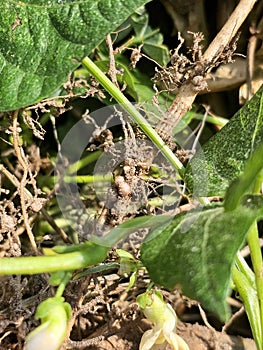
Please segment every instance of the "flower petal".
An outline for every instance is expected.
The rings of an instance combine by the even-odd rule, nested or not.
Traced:
[[[170,332],[172,333],[167,334],[169,333],[164,334],[166,341],[171,345],[173,350],[190,350],[186,342],[178,335],[174,332]]]
[[[179,346],[179,350],[190,350],[188,345],[184,340],[183,338],[176,334],[177,340]]]
[[[141,339],[140,346],[139,345],[139,350],[148,350],[152,349],[153,346],[160,335],[161,334],[161,330],[155,331],[152,328],[151,330],[147,330],[143,335]]]

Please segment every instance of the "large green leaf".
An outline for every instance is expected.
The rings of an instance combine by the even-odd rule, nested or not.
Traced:
[[[208,141],[203,147],[192,159],[187,168],[185,179],[189,188],[197,195],[203,196],[216,195],[223,195],[231,181],[238,177],[244,169],[244,164],[263,139],[263,85],[250,101],[237,112],[225,127]]]
[[[0,2],[0,111],[16,109],[34,103],[51,94],[66,80],[70,72],[78,66],[80,60],[102,41],[107,34],[115,29],[137,8],[147,2],[147,0],[28,0],[21,1],[14,0],[8,0]]]
[[[247,231],[256,218],[263,218],[263,196],[250,196],[245,199],[241,206],[230,212],[225,212],[222,207],[209,207],[200,211],[189,212],[176,216],[165,226],[160,227],[150,233],[141,247],[141,259],[147,268],[151,278],[154,282],[171,290],[178,286],[186,296],[198,300],[206,308],[217,314],[224,321],[229,315],[229,310],[225,300],[229,293],[229,285],[231,273],[231,268],[238,250],[244,241]]]

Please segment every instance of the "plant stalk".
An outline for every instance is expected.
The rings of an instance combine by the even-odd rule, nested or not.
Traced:
[[[258,229],[257,225],[257,221],[255,221],[252,226],[251,226],[247,236],[247,242],[249,246],[252,263],[253,269],[254,271],[258,300],[259,301],[260,315],[261,331],[263,335],[263,263],[262,253],[259,241]],[[263,179],[263,172],[261,171],[257,176],[254,182],[253,189],[253,193],[256,194],[260,193],[261,188]],[[262,169],[262,163],[261,159],[258,159],[257,165],[261,164]],[[262,341],[260,350],[263,350],[263,336],[261,341]]]
[[[251,328],[254,340],[256,344],[258,350],[262,350],[262,331],[260,317],[260,308],[259,301],[255,285],[253,280],[252,284],[246,273],[247,268],[243,269],[244,265],[240,270],[240,262],[242,266],[244,264],[240,260],[239,263],[236,262],[232,269],[232,278],[237,290],[241,297],[245,308],[246,312]]]
[[[247,240],[249,246],[251,257],[253,267],[254,271],[257,291],[258,299],[259,300],[260,314],[261,328],[263,331],[263,263],[261,250],[259,242],[257,223],[258,222],[254,222],[250,229],[248,233]],[[261,349],[263,349],[263,344],[261,344]]]
[[[255,277],[254,273],[249,266],[246,261],[243,257],[240,252],[238,252],[236,257],[236,261],[235,261],[238,268],[243,274],[249,282],[251,285],[255,285]]]
[[[136,108],[123,94],[106,76],[96,65],[89,57],[85,57],[82,62],[87,69],[99,82],[108,92],[126,111],[130,116],[139,126],[142,130],[170,162],[174,169],[178,171],[181,176],[183,176],[185,169],[183,165],[161,138],[158,134],[147,121],[139,112]]]
[[[108,248],[91,242],[86,242],[79,250],[66,253],[58,254],[54,253],[54,255],[48,256],[13,257],[9,258],[5,257],[1,258],[0,267],[0,275],[25,274],[34,274],[61,271],[71,271],[100,263],[107,257]]]
[[[66,286],[70,280],[72,276],[72,273],[70,272],[66,272],[64,277],[60,284],[59,285],[56,292],[55,297],[62,297],[64,291],[66,287]]]

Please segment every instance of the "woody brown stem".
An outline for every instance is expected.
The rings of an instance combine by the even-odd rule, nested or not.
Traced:
[[[215,61],[235,36],[240,27],[252,9],[257,0],[241,0],[223,27],[208,47],[203,56],[203,60],[208,65]],[[194,87],[191,80],[187,80],[179,89],[177,94],[170,107],[167,116],[165,120],[161,119],[156,126],[156,130],[165,142],[171,141],[173,129],[185,114],[191,107],[198,93]]]

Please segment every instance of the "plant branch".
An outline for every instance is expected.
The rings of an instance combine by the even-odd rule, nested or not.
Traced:
[[[240,27],[250,12],[257,0],[241,0],[221,30],[208,47],[203,56],[203,60],[208,65],[216,60],[235,36]],[[198,93],[194,88],[191,80],[183,84],[178,91],[178,93],[168,110],[168,116],[165,120],[161,119],[157,125],[156,129],[164,141],[169,141],[172,137],[172,133],[173,129],[180,120],[191,107]]]
[[[257,0],[241,0],[231,15],[228,20],[204,53],[204,59],[211,62],[214,58],[221,54],[224,49],[231,41],[234,38],[242,24],[252,9]]]
[[[123,94],[106,76],[88,57],[85,57],[82,62],[87,69],[99,82],[109,93],[126,111],[129,115],[139,126],[143,131],[149,138],[157,147],[170,162],[173,167],[178,171],[181,176],[183,175],[185,169],[183,165],[168,146],[142,115],[139,112],[136,108]]]
[[[54,251],[54,255],[21,257],[5,257],[1,258],[0,271],[0,275],[25,274],[34,274],[61,271],[71,271],[89,266],[98,264],[105,260],[109,248],[89,242],[87,242],[74,251],[66,253],[56,254]]]

